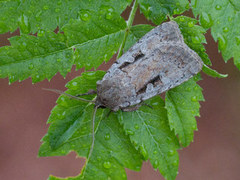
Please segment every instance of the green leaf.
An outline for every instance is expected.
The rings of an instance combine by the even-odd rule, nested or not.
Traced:
[[[138,110],[134,112],[123,112],[119,113],[119,119],[124,128],[126,132],[130,137],[131,141],[142,154],[144,156],[145,160],[149,159],[154,169],[159,169],[162,175],[167,179],[175,179],[178,171],[178,155],[177,150],[179,147],[178,141],[173,131],[170,130],[168,123],[167,114],[166,110],[164,106],[164,102],[158,95],[150,100],[146,101],[146,103],[153,107],[152,108],[146,107],[142,107]]]
[[[36,1],[30,0],[20,1],[22,0],[4,0],[0,2],[0,34],[10,31],[14,32],[19,26],[21,33],[35,33],[41,29],[54,31],[57,27],[57,26],[61,29],[64,25],[68,23],[70,19],[81,19],[85,20],[90,16],[89,11],[92,11],[106,13],[106,16],[111,16],[113,12],[116,12],[119,16],[127,6],[131,4],[131,0],[120,0],[122,1],[114,0],[109,1],[93,0],[92,1],[86,0],[60,0],[56,1],[40,0]]]
[[[148,32],[154,28],[153,26],[145,24],[139,24],[141,25],[136,25],[131,27],[129,35],[128,35],[124,49],[125,52],[131,47],[143,36]]]
[[[225,78],[229,75],[227,74],[223,74],[219,73],[215,70],[212,69],[204,64],[202,69],[204,73],[210,76],[220,78]]]
[[[47,32],[47,33],[38,37],[27,35],[17,36],[10,38],[11,46],[0,47],[0,77],[2,78],[9,77],[9,82],[11,83],[17,81],[17,80],[21,81],[31,76],[33,82],[37,82],[42,80],[46,78],[51,79],[58,71],[64,76],[70,71],[73,63],[73,52],[72,48],[67,47],[65,43],[66,39],[63,34],[56,34],[52,32]]]
[[[208,0],[202,1],[192,0],[193,8],[193,12],[195,16],[199,16],[200,22],[203,27],[207,28],[211,27],[211,33],[215,41],[218,41],[218,48],[222,53],[224,60],[227,61],[232,57],[234,58],[234,62],[236,66],[240,69],[240,50],[239,52],[240,44],[240,6],[238,0]]]
[[[111,18],[106,18],[104,13],[101,15],[92,13],[91,17],[88,21],[74,20],[64,27],[65,34],[42,31],[37,37],[29,35],[16,36],[10,39],[11,45],[0,48],[0,77],[2,78],[9,77],[10,84],[18,80],[22,81],[31,76],[34,83],[42,80],[46,78],[50,79],[59,71],[64,76],[70,71],[73,64],[77,64],[77,69],[85,67],[87,70],[93,67],[97,67],[104,61],[109,60],[119,47],[119,45],[123,38],[126,25],[125,21],[120,16],[113,13]]]
[[[116,179],[126,179],[126,173],[124,168],[127,168],[139,171],[142,163],[142,157],[131,144],[129,137],[125,135],[122,127],[118,122],[115,114],[107,115],[109,111],[108,110],[98,109],[95,122],[95,145],[91,157],[87,161],[80,175],[73,178],[65,178],[68,179],[109,179],[107,178]],[[56,156],[65,155],[72,151],[76,151],[79,156],[87,157],[92,141],[92,123],[93,105],[66,97],[65,95],[61,95],[57,101],[57,106],[53,109],[48,121],[51,124],[47,134],[42,138],[43,143],[40,148],[39,152],[39,156]],[[105,72],[99,71],[94,72],[89,72],[83,73],[81,77],[78,77],[71,81],[65,86],[68,87],[67,93],[74,95],[87,92],[90,89],[96,89],[96,81],[102,78]],[[94,96],[86,96],[86,99],[92,99]],[[52,176],[48,179],[60,179]]]
[[[180,14],[189,9],[189,4],[188,0],[174,0],[170,1],[166,0],[139,0],[140,5],[140,9],[143,14],[144,14],[146,18],[150,20],[156,24],[160,24],[165,20],[167,19],[167,16],[171,16],[176,14]]]
[[[97,68],[103,61],[108,61],[112,57],[114,53],[116,53],[122,41],[124,35],[124,31],[126,27],[126,23],[123,18],[116,14],[112,13],[111,17],[106,17],[105,15],[97,14],[92,13],[89,20],[84,22],[77,20],[71,22],[63,28],[65,33],[67,37],[69,46],[73,46],[75,49],[75,63],[78,69],[84,67],[87,71],[93,67]]]
[[[194,79],[194,77],[186,82],[168,91],[165,98],[167,111],[170,127],[174,130],[176,135],[178,135],[179,139],[179,140],[184,147],[188,146],[193,140],[194,131],[197,130],[197,125],[196,121],[195,116],[200,116],[199,114],[199,110],[200,106],[199,101],[203,101],[204,99],[202,94],[202,90],[196,83]]]
[[[206,41],[204,34],[206,33],[206,30],[202,27],[198,25],[195,25],[199,22],[197,20],[189,17],[183,16],[179,16],[173,19],[173,20],[177,22],[180,28],[182,35],[183,33],[184,41],[185,43],[200,56],[203,62],[208,65],[211,65],[211,62],[206,52],[206,50],[203,44],[207,42]]]
[[[91,141],[92,125],[91,121],[93,109],[93,105],[88,105],[88,103],[69,98],[65,95],[61,95],[57,101],[57,105],[53,109],[49,118],[47,122],[51,124],[49,128],[48,132],[45,137],[41,140],[44,141],[40,148],[39,152],[39,156],[55,156],[66,155],[72,150],[76,151],[80,156],[86,157],[89,150],[89,146],[91,145]],[[74,95],[88,92],[91,89],[96,89],[96,82],[102,78],[105,72],[101,71],[97,71],[95,72],[84,72],[81,76],[74,79],[66,84],[67,89],[66,93]],[[96,125],[104,112],[100,108],[97,113]],[[82,97],[82,98],[89,99],[93,99],[94,95],[92,95]]]

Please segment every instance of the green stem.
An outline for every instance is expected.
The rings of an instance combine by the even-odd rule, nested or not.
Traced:
[[[123,50],[125,46],[126,40],[130,31],[130,29],[132,25],[134,19],[138,6],[138,0],[135,0],[134,5],[133,3],[132,9],[129,16],[127,23],[127,27],[125,31],[124,38],[120,46],[119,51],[117,57],[117,59],[119,59],[123,53]]]

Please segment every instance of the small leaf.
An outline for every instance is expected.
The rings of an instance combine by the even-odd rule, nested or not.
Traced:
[[[179,140],[184,147],[188,146],[193,140],[194,131],[197,130],[197,125],[196,121],[195,116],[200,116],[199,111],[200,106],[199,101],[203,101],[204,99],[202,94],[202,90],[196,83],[194,79],[194,77],[186,82],[170,90],[166,93],[166,107],[170,126],[175,132],[176,136],[177,134],[179,138]]]
[[[206,43],[206,40],[204,35],[206,32],[206,30],[202,27],[198,25],[196,25],[198,21],[195,19],[189,17],[183,16],[179,16],[173,19],[173,20],[177,22],[179,26],[184,38],[184,42],[193,50],[199,55],[204,63],[208,65],[211,65],[211,62],[209,58],[203,43]]]
[[[166,0],[157,0],[159,1],[153,0],[139,0],[140,5],[140,9],[143,13],[147,19],[149,19],[156,24],[160,24],[165,20],[167,19],[167,16],[171,16],[176,14],[180,14],[189,9],[189,2],[186,0],[174,0],[170,1]]]
[[[204,73],[210,76],[220,78],[225,78],[229,75],[227,74],[221,74],[217,72],[217,71],[212,69],[204,64],[202,69]]]
[[[240,70],[240,50],[239,52],[240,44],[240,5],[238,0],[208,0],[202,1],[192,0],[193,8],[193,12],[195,17],[200,16],[200,21],[203,26],[207,24],[206,28],[211,27],[211,33],[213,37],[216,42],[218,41],[218,48],[221,52],[223,57],[226,63],[232,56],[234,59],[234,63]]]
[[[56,1],[40,0],[36,1],[28,0],[23,1],[15,0],[4,0],[0,2],[0,33],[13,32],[20,26],[21,33],[36,33],[40,29],[49,30],[54,31],[58,26],[60,30],[64,25],[68,23],[70,19],[78,19],[85,16],[87,11],[92,11],[106,13],[110,17],[112,14],[114,12],[120,15],[127,6],[131,4],[131,1],[127,0],[120,0],[122,1],[114,0],[108,1],[94,0],[88,1],[90,0],[80,0],[61,1],[63,0]]]
[[[77,64],[77,68],[83,68],[90,69],[93,67],[97,67],[104,61],[109,60],[119,47],[119,45],[123,38],[126,25],[125,21],[120,16],[113,13],[111,19],[106,19],[105,14],[102,15],[91,13],[91,20],[85,22],[85,21],[76,20],[72,22],[64,27],[65,34],[41,31],[37,37],[29,35],[16,36],[10,39],[11,45],[0,48],[0,77],[2,78],[9,77],[9,82],[11,83],[18,80],[22,81],[31,76],[34,83],[44,80],[46,78],[49,80],[59,71],[61,75],[65,76],[70,71],[73,64]]]
[[[164,102],[158,95],[150,100],[146,101],[146,103],[153,107],[152,108],[146,107],[142,107],[138,110],[134,112],[120,112],[118,117],[120,121],[123,126],[125,131],[130,137],[131,141],[141,153],[144,156],[145,160],[149,159],[154,169],[159,169],[162,175],[167,179],[175,179],[178,169],[178,156],[177,149],[179,148],[178,141],[174,134],[170,129],[168,122],[166,109],[164,107]]]

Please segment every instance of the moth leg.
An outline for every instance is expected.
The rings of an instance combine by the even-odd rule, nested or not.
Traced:
[[[150,108],[152,109],[154,108],[150,105],[144,102],[141,103],[141,104]]]
[[[87,93],[79,94],[76,95],[77,97],[87,95],[97,94],[97,92],[96,91],[91,89],[91,91],[90,89]]]
[[[139,104],[138,104],[135,106],[127,107],[120,109],[125,112],[130,112],[138,110],[142,105],[141,103]]]
[[[138,110],[142,105],[146,106],[152,109],[154,108],[148,104],[144,102],[140,102],[142,103],[136,105],[136,106],[127,107],[122,109],[122,111],[126,112],[130,112]]]

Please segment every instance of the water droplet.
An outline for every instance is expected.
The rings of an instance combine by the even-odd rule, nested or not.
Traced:
[[[174,9],[174,14],[180,14],[181,12],[179,8],[175,8],[177,9]]]
[[[171,156],[174,155],[175,152],[173,151],[175,150],[171,150],[167,153]]]
[[[39,38],[40,37],[43,37],[45,35],[45,31],[43,30],[39,30],[37,34]]]
[[[28,19],[28,17],[23,14],[19,17],[18,22],[21,32],[26,34],[30,33],[30,25]]]
[[[106,133],[104,137],[106,141],[107,140],[110,140],[110,133]]]
[[[157,153],[156,149],[153,153],[154,154],[156,155]]]
[[[189,21],[188,23],[188,27],[193,27],[194,26],[194,22],[193,21]]]
[[[221,10],[222,8],[222,6],[218,5],[216,5],[215,8],[217,10]]]
[[[82,21],[86,21],[90,20],[91,16],[89,11],[87,10],[81,10],[79,14],[80,18]]]
[[[193,96],[191,99],[191,101],[196,102],[198,101],[196,96]]]
[[[137,124],[133,127],[135,127],[135,129],[139,129],[139,125]]]
[[[28,67],[28,69],[32,70],[34,67],[35,66],[31,63]]]
[[[57,62],[61,62],[61,58],[57,58]]]
[[[178,160],[175,160],[173,163],[174,166],[177,166],[178,164]]]
[[[13,83],[15,80],[15,76],[13,75],[9,75],[9,84]]]
[[[111,168],[111,163],[108,161],[103,163],[104,168],[108,169]]]
[[[64,110],[62,113],[58,113],[57,116],[59,119],[63,119],[65,117],[66,113]]]
[[[224,27],[223,29],[223,33],[224,31],[225,33],[229,31],[229,28],[228,27]]]
[[[127,128],[126,133],[130,135],[134,135],[134,132],[132,130],[128,129]]]
[[[238,37],[235,37],[236,41],[236,44],[239,45],[240,45],[240,36],[236,36]]]
[[[97,156],[97,160],[100,161],[101,161],[101,156]]]
[[[195,44],[199,44],[200,42],[200,38],[197,36],[193,36],[195,37],[191,37],[193,43]]]
[[[180,17],[180,21],[183,22],[185,21],[185,18],[184,17]]]
[[[155,160],[153,164],[153,168],[156,169],[158,168],[159,164],[158,160]]]
[[[222,51],[226,49],[227,44],[226,40],[224,36],[220,34],[218,34],[218,42],[219,50]]]
[[[147,159],[148,159],[148,155],[147,151],[143,145],[141,146],[140,147],[140,151],[144,158]]]
[[[208,15],[206,12],[202,12],[199,19],[200,20],[200,24],[205,28],[207,29],[211,27],[213,25],[213,21],[209,13]]]
[[[112,12],[108,12],[105,16],[105,18],[109,20],[113,18],[113,13]]]
[[[43,10],[48,10],[49,8],[48,4],[47,6],[46,4],[43,8]]]
[[[55,10],[56,14],[58,12],[60,12],[60,10],[61,9],[57,8]]]

